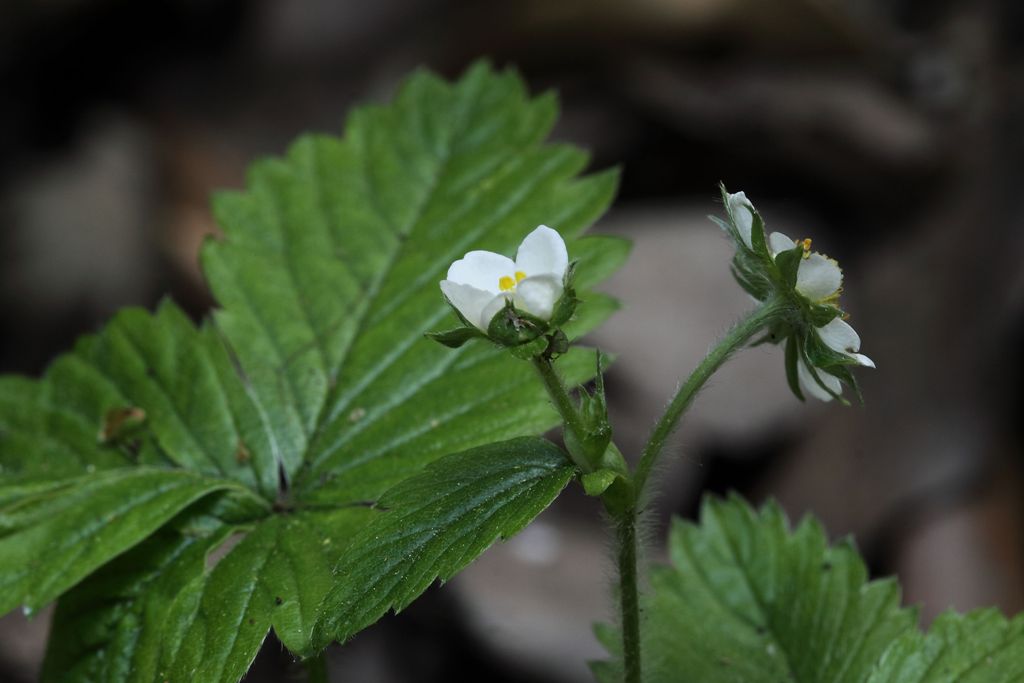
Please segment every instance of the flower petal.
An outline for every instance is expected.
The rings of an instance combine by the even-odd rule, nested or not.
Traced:
[[[859,365],[872,368],[875,368],[876,366],[873,360],[863,354],[857,353],[849,354],[853,359],[857,361]]]
[[[552,274],[528,277],[518,283],[515,292],[515,304],[519,309],[544,320],[550,320],[555,304],[563,294],[563,286],[561,278]]]
[[[747,198],[745,192],[741,192],[729,194],[727,202],[727,209],[743,241],[748,248],[752,248],[752,240],[751,236],[752,232],[754,207]]]
[[[784,251],[790,250],[796,247],[796,243],[785,234],[778,232],[772,232],[769,237],[769,248],[773,257]]]
[[[797,366],[798,376],[801,387],[805,392],[818,399],[826,402],[831,401],[833,397],[823,388],[817,382],[803,359],[798,359]],[[841,394],[842,386],[839,379],[823,371],[818,371],[817,373],[822,382],[837,395]]]
[[[842,272],[836,261],[816,252],[812,252],[807,258],[802,259],[798,268],[796,290],[812,301],[820,301],[834,294],[840,287],[842,283]]]
[[[817,328],[817,332],[822,341],[833,350],[846,355],[855,360],[859,365],[874,368],[876,364],[868,357],[859,353],[861,341],[859,336],[852,326],[839,318],[835,318],[824,326]]]
[[[440,284],[440,288],[451,304],[470,322],[485,331],[487,326],[480,326],[483,309],[495,296],[491,293],[474,287],[470,285],[454,282],[450,280],[442,280]]]
[[[495,296],[484,306],[480,315],[478,326],[486,332],[488,329],[491,321],[498,312],[505,307],[507,301],[512,295],[512,291]]]
[[[456,283],[468,285],[495,295],[500,294],[499,279],[504,276],[514,276],[515,268],[515,263],[507,257],[493,252],[479,250],[467,253],[464,258],[454,262],[448,270],[447,279]]]
[[[564,241],[558,232],[542,224],[525,237],[518,250],[515,263],[516,270],[524,272],[528,277],[549,274],[561,280],[565,273],[568,263],[568,255]]]
[[[849,355],[857,352],[860,348],[861,341],[854,328],[837,316],[825,325],[817,328],[817,333],[820,338],[828,347],[837,352]]]

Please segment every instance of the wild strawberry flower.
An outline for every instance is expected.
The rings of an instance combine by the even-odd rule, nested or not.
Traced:
[[[786,290],[798,294],[799,323],[779,324],[776,340],[796,344],[798,351],[793,357],[791,370],[803,391],[821,400],[828,401],[841,394],[843,381],[855,381],[842,366],[857,365],[874,368],[874,361],[859,352],[861,342],[858,334],[845,320],[838,304],[844,278],[837,261],[812,250],[810,238],[794,241],[783,233],[773,232],[765,239],[763,222],[744,192],[728,193],[723,190],[723,196],[731,225],[722,224],[739,242],[733,269],[741,285],[755,298],[763,301]],[[820,364],[811,363],[810,346],[824,347],[824,354],[814,354]],[[796,249],[799,256],[790,256],[785,263],[779,257],[785,253],[793,254]]]
[[[564,293],[564,278],[569,264],[566,245],[558,232],[542,224],[526,236],[518,249],[515,260],[494,252],[479,250],[469,252],[450,266],[446,279],[440,282],[440,288],[451,305],[469,322],[486,333],[494,316],[510,302],[519,310],[541,320],[550,320],[556,304]]]

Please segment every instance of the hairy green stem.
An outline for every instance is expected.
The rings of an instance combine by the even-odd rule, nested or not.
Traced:
[[[641,683],[640,620],[638,577],[638,558],[637,521],[635,510],[631,508],[615,520],[616,524],[621,623],[623,650],[624,678],[625,683]]]
[[[549,359],[538,355],[532,361],[550,397],[564,424],[566,429],[571,430],[577,441],[581,441],[586,433],[583,421],[573,401]],[[576,465],[585,473],[592,471],[591,465],[571,454]]]
[[[307,673],[307,679],[308,683],[329,683],[326,649],[315,656],[305,661],[305,666]]]
[[[638,496],[642,495],[648,478],[663,451],[666,442],[699,391],[710,377],[723,365],[733,353],[750,341],[752,337],[776,319],[785,304],[775,300],[769,300],[738,323],[727,334],[709,353],[680,387],[657,424],[643,451],[634,476],[634,485]]]

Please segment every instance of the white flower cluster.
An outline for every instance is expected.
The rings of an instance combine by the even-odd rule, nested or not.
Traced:
[[[768,251],[773,261],[780,253],[795,250],[798,246],[804,250],[797,268],[795,288],[797,293],[813,304],[836,306],[842,286],[843,278],[842,271],[836,261],[820,253],[811,251],[811,239],[803,239],[798,243],[780,232],[774,232],[767,236]],[[858,333],[839,315],[827,323],[813,328],[819,339],[830,349],[851,359],[858,365],[874,368],[876,364],[868,357],[860,353],[861,340]],[[801,388],[809,394],[826,402],[842,392],[842,384],[838,378],[824,371],[813,373],[803,357],[798,357],[797,370]],[[727,194],[726,207],[743,245],[749,250],[754,250],[753,233],[756,211],[744,192]]]

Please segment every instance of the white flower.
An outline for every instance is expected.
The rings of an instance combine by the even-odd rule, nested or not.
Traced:
[[[453,263],[448,270],[446,279],[440,282],[441,289],[448,301],[470,322],[486,333],[493,317],[511,300],[517,309],[544,320],[550,319],[556,302],[561,298],[564,288],[563,281],[568,264],[568,256],[565,244],[558,232],[542,224],[529,234],[519,246],[515,261],[503,255],[487,251],[472,251]]]
[[[821,306],[833,308],[836,316],[825,325],[815,326],[806,320],[782,332],[783,338],[793,335],[817,335],[822,345],[861,366],[874,368],[875,364],[870,358],[860,353],[860,339],[855,330],[843,320],[838,306],[843,280],[842,271],[836,261],[820,253],[811,251],[811,239],[804,239],[797,242],[782,233],[774,232],[767,236],[768,253],[775,261],[781,253],[801,248],[803,253],[796,266],[795,291],[812,304],[815,311],[819,311]],[[746,254],[741,251],[734,262],[740,283],[755,298],[762,301],[773,294],[771,290],[789,286],[778,281],[778,274],[769,271],[762,254]],[[796,373],[803,392],[825,401],[841,394],[843,381],[820,367],[810,368],[811,359],[805,347],[796,359]],[[755,209],[744,192],[728,193],[723,189],[723,194],[731,222],[744,245],[752,252]],[[833,358],[822,362],[827,366],[844,366],[844,361]],[[800,340],[801,347],[813,341],[813,337]]]
[[[753,217],[754,208],[750,201],[746,197],[745,192],[740,192],[728,194],[727,201],[727,209],[743,241],[747,248],[752,249],[752,239]]]

